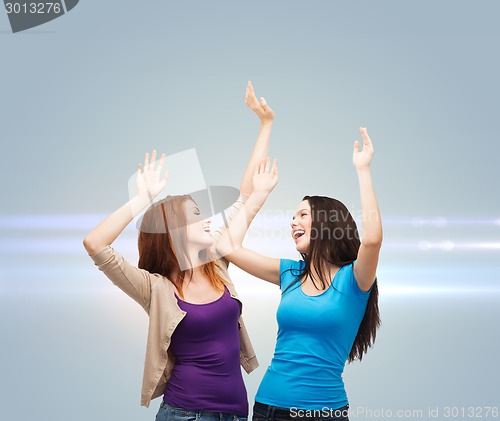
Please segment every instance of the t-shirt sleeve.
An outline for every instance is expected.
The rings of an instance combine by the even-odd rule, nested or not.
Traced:
[[[280,289],[283,291],[293,283],[301,273],[304,266],[305,265],[303,261],[296,261],[288,259],[280,259]]]
[[[109,246],[97,254],[90,256],[98,268],[119,288],[143,307],[149,314],[149,309],[151,297],[151,292],[152,284],[159,281],[157,276],[151,274],[147,271],[136,267],[132,265],[119,253]]]
[[[371,291],[371,287],[370,290],[366,291],[361,290],[356,279],[355,280],[354,269],[354,264],[355,262],[352,263],[347,266],[346,270],[347,271],[346,275],[348,276],[349,281],[350,291],[356,296],[362,299],[366,299],[367,300]]]

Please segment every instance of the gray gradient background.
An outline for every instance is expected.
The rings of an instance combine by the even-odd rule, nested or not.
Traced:
[[[249,236],[248,244],[274,256],[297,257],[286,231],[289,213],[306,193],[337,196],[357,214],[359,203],[356,176],[350,160],[358,126],[368,126],[376,151],[372,170],[384,219],[385,239],[379,271],[383,325],[375,346],[362,362],[346,367],[345,381],[355,419],[375,419],[358,411],[393,411],[377,418],[412,418],[395,414],[397,410],[423,411],[420,419],[429,419],[428,408],[439,410],[441,419],[447,406],[472,408],[500,405],[499,330],[499,257],[500,207],[497,163],[500,72],[498,18],[500,7],[497,1],[443,1],[199,2],[82,0],[75,9],[59,19],[28,31],[12,35],[6,14],[0,12],[2,175],[0,222],[0,335],[1,339],[0,420],[153,420],[160,400],[147,409],[139,406],[147,323],[146,313],[94,269],[80,242],[96,222],[128,199],[127,181],[145,151],[155,148],[171,154],[195,147],[207,184],[237,186],[257,132],[259,122],[243,104],[246,81],[252,79],[258,95],[264,95],[277,114],[270,153],[280,160],[280,181]],[[280,296],[276,288],[232,270],[233,278],[244,301],[246,320],[262,366],[246,379],[250,403],[272,354],[276,329],[274,314]],[[114,245],[131,260],[137,259],[133,226]]]

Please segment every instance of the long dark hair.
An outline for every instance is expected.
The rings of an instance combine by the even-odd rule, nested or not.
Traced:
[[[169,279],[175,286],[181,298],[183,298],[182,287],[186,273],[192,278],[193,271],[187,250],[187,228],[188,222],[184,207],[184,203],[189,200],[193,200],[190,195],[180,195],[178,196],[168,196],[164,199],[152,204],[145,213],[140,223],[138,242],[139,256],[138,267],[152,273],[157,273]],[[225,280],[220,273],[217,262],[209,256],[208,250],[203,250],[200,254],[200,258],[205,262],[202,266],[203,273],[207,275],[214,287],[220,291],[224,291]]]
[[[322,196],[305,196],[302,200],[307,200],[311,208],[312,223],[311,227],[310,244],[308,253],[301,253],[305,266],[292,284],[303,282],[309,277],[318,290],[325,290],[330,285],[328,266],[333,265],[341,267],[351,264],[357,259],[358,251],[361,244],[356,224],[351,214],[343,203],[335,199]],[[378,302],[378,287],[376,278],[371,289],[365,313],[360,325],[347,361],[362,360],[363,356],[375,341],[377,330],[381,323]]]

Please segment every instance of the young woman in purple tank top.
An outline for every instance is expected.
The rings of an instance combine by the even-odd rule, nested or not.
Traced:
[[[258,364],[241,317],[241,304],[227,273],[227,262],[213,254],[217,240],[222,232],[211,233],[210,220],[206,219],[191,196],[170,196],[151,205],[152,200],[167,186],[167,173],[161,174],[165,159],[164,153],[157,163],[155,150],[150,157],[146,154],[143,166],[138,164],[136,196],[94,228],[84,239],[84,246],[100,269],[121,289],[143,306],[149,316],[149,329],[141,404],[148,407],[151,399],[163,395],[163,399],[156,417],[157,421],[194,419],[201,420],[245,420],[248,415],[248,402],[240,364],[250,373]],[[251,192],[253,170],[260,160],[267,155],[274,114],[264,99],[257,100],[250,81],[247,86],[245,102],[259,117],[261,126],[252,154],[240,186],[240,197],[225,217],[230,220]],[[138,242],[139,252],[138,268],[131,265],[109,246],[132,220],[149,204],[148,209],[142,217]]]
[[[336,199],[319,196],[306,196],[298,206],[291,223],[292,237],[303,260],[296,261],[266,257],[242,247],[243,238],[251,222],[279,180],[276,162],[271,166],[269,157],[256,167],[252,193],[233,220],[218,245],[218,249],[228,260],[252,275],[280,286],[282,294],[277,314],[278,335],[274,357],[257,392],[253,414],[253,421],[294,420],[327,420],[348,421],[348,402],[342,379],[342,373],[346,361],[359,360],[373,343],[380,323],[376,271],[382,240],[382,227],[378,205],[371,178],[370,165],[374,152],[372,143],[365,127],[359,131],[363,139],[362,151],[357,140],[354,145],[353,163],[357,171],[361,198],[363,237],[360,241],[355,221],[345,206]]]

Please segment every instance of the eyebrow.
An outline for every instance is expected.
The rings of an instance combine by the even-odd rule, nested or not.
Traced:
[[[192,206],[192,210],[196,210],[200,212],[200,209],[198,207],[194,206],[193,208]]]
[[[309,210],[305,208],[303,209],[302,209],[298,211],[294,214],[294,218],[295,216],[296,215],[300,213],[300,212],[305,211],[310,213],[310,210]]]

